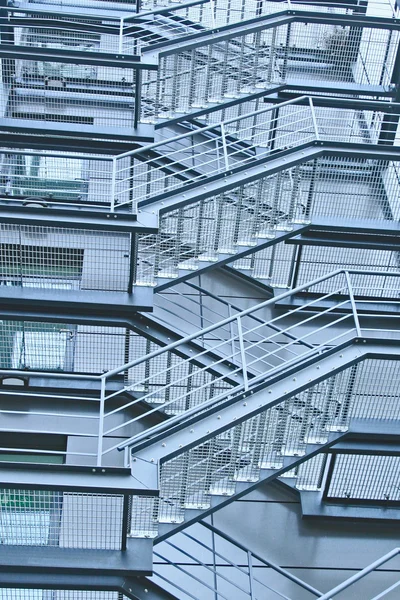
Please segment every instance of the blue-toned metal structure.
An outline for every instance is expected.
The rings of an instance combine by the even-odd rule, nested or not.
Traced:
[[[115,0],[0,0],[0,600],[216,600],[397,598],[399,589],[400,437],[400,8],[396,0]]]

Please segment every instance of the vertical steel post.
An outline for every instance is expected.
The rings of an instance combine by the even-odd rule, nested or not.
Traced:
[[[124,17],[121,17],[120,19],[119,32],[119,41],[118,50],[119,54],[123,54],[123,37],[124,21]]]
[[[348,289],[351,306],[356,329],[358,338],[362,336],[357,310],[355,301],[353,291],[351,280],[348,271],[345,271],[345,275]]]
[[[315,108],[311,97],[309,97],[309,104],[311,112],[311,116],[313,124],[315,135],[315,137],[317,141],[320,140],[320,139],[317,122],[315,111]]]
[[[102,375],[101,380],[100,398],[99,417],[98,443],[97,454],[97,466],[101,466],[102,464],[103,445],[104,423],[105,401],[106,378]]]
[[[210,0],[209,4],[211,13],[211,19],[212,29],[215,29],[216,25],[215,16],[215,10],[216,6],[215,5],[215,0]]]
[[[225,168],[228,172],[230,168],[229,163],[228,151],[226,139],[226,134],[225,127],[224,123],[221,123],[221,131],[223,150],[224,154]]]
[[[252,559],[252,555],[250,551],[248,551],[247,554],[248,565],[249,583],[249,588],[250,598],[251,600],[255,600],[255,598],[253,586],[253,570]]]
[[[240,316],[236,317],[238,332],[239,341],[242,364],[242,368],[244,383],[244,388],[246,392],[248,389],[248,381],[246,361],[244,342],[243,336],[242,325]]]
[[[111,192],[110,212],[114,212],[115,208],[116,182],[116,177],[117,161],[117,157],[113,157],[112,160],[112,171]]]
[[[230,330],[231,342],[232,362],[234,362],[235,352],[234,330],[233,327],[233,319],[230,323],[230,327],[229,328]],[[230,318],[232,315],[231,310],[231,306],[232,305],[228,304],[228,317]]]

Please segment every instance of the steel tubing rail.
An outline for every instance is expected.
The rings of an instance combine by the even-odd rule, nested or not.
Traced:
[[[151,428],[151,433],[156,434],[177,424],[184,418],[192,417],[200,411],[204,411],[231,394],[243,391],[243,385],[240,385],[215,397],[210,398],[204,402],[186,410],[183,414],[179,414],[170,418],[166,422]],[[347,270],[338,270],[328,276],[321,277],[305,286],[301,286],[292,291],[286,292],[274,299],[268,300],[253,308],[242,312],[241,314],[248,314],[253,310],[257,310],[279,300],[290,296],[310,287],[315,284],[340,274],[346,275]],[[149,429],[147,431],[137,435],[106,451],[109,452],[116,448],[120,451],[137,443],[149,437]],[[272,369],[271,373],[276,374],[289,366],[293,366],[294,360],[292,359]],[[218,326],[218,323],[184,339],[191,340],[199,336],[211,331]],[[133,362],[137,364],[152,357],[157,356],[168,348],[164,348],[156,351],[139,360]],[[351,330],[346,330],[346,332],[338,335],[324,343],[324,346],[337,342]],[[250,380],[252,386],[256,384],[267,375],[262,373]],[[306,353],[298,356],[298,361],[302,362],[306,359],[310,358],[310,350]],[[380,276],[392,275],[390,276],[400,277],[400,273],[392,273],[372,272]],[[354,330],[355,338],[359,337],[357,325],[357,321],[354,321]],[[231,319],[226,319],[220,323],[225,324],[236,319],[238,315],[234,315]],[[171,349],[176,348],[180,342],[176,342],[167,347]],[[344,315],[337,322],[345,321],[350,315]],[[315,352],[321,352],[321,346],[315,347]],[[360,272],[352,269],[352,273],[359,274]],[[326,329],[329,325],[324,325],[321,330]],[[351,312],[354,318],[353,310],[350,302]],[[349,297],[351,297],[351,287],[349,290]],[[367,270],[363,273],[370,274]],[[115,394],[108,396],[112,398]],[[328,313],[333,309],[328,309]],[[193,356],[193,360],[197,357]],[[106,373],[103,377],[107,377]],[[159,409],[151,409],[154,411]],[[130,367],[126,366],[125,369]]]
[[[255,306],[246,309],[222,320],[215,324],[211,325],[150,353],[143,357],[136,359],[103,374],[100,377],[107,379],[128,369],[136,366],[147,360],[154,358],[165,352],[173,350],[180,345],[187,343],[198,337],[206,335],[216,329],[222,327],[235,321],[239,317],[244,317],[284,299],[303,291],[324,281],[344,273],[363,275],[389,276],[400,277],[400,273],[396,272],[390,272],[374,271],[351,269],[338,269],[330,273],[319,277],[307,283],[285,292],[273,298],[271,298]]]
[[[322,592],[321,592],[312,586],[301,580],[289,572],[278,565],[262,557],[255,552],[251,551],[252,556],[257,560],[269,567],[273,570],[284,576],[288,579],[302,587],[311,593],[318,597],[322,597]],[[248,548],[221,530],[210,524],[204,521],[200,521],[200,524],[214,533],[245,552],[247,552]]]
[[[149,150],[152,150],[163,145],[177,142],[188,137],[201,134],[215,129],[216,125],[212,124],[205,127],[199,128],[180,135],[164,139],[158,142],[155,142],[144,147],[140,148],[117,155],[115,159],[120,159],[137,155]],[[244,115],[221,121],[221,124],[228,125],[239,120],[246,120],[261,114],[275,110],[284,106],[296,104],[302,100],[304,100],[308,102],[309,98],[306,95],[283,102],[278,105],[261,109],[247,113]]]
[[[400,554],[400,547],[394,549],[366,567],[356,574],[334,588],[320,597],[320,600],[331,600],[332,598],[348,588],[356,582],[363,578],[367,575],[373,571],[375,571],[378,567],[392,559],[396,556]]]
[[[173,350],[180,345],[190,342],[197,337],[206,335],[216,329],[236,321],[237,317],[244,317],[267,306],[275,304],[277,302],[317,284],[341,274],[345,273],[345,269],[338,269],[326,275],[321,276],[314,280],[291,290],[289,290],[278,296],[267,300],[255,306],[244,310],[215,324],[209,326],[172,343],[148,354],[144,357],[131,361],[100,376],[107,379],[128,369],[136,366],[147,360],[154,358],[165,352]],[[389,276],[391,274],[380,272],[376,274]],[[392,275],[400,276],[399,272]],[[358,271],[353,272],[358,274]]]

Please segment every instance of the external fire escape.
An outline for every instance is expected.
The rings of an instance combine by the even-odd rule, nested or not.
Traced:
[[[400,330],[399,326],[400,110],[400,16],[397,3],[387,0],[280,1],[270,0],[195,0],[179,3],[82,0],[2,1],[0,16],[1,93],[0,114],[0,408],[1,424],[0,463],[0,589],[2,598],[67,598],[72,591],[90,599],[275,598],[289,588],[294,599],[338,597],[355,580],[325,594],[209,524],[208,516],[273,479],[301,497],[303,516],[399,520]],[[256,285],[264,301],[227,302],[201,282],[218,273],[244,290]],[[237,580],[231,582],[211,563],[217,559],[236,568]],[[181,552],[200,569],[186,571],[177,564]],[[269,577],[258,579],[253,567],[267,568]],[[397,557],[398,548],[369,570]],[[245,569],[234,562],[244,552]]]

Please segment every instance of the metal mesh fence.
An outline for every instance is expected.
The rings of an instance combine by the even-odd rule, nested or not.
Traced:
[[[44,289],[79,290],[127,291],[129,279],[131,253],[130,234],[103,231],[72,229],[38,226],[23,226],[2,224],[0,228],[2,236],[0,247],[0,286],[18,286]]]
[[[318,491],[322,489],[322,487],[327,459],[327,454],[320,453],[303,463],[301,463],[297,469],[296,476],[296,488],[303,491]]]
[[[73,153],[43,151],[37,152],[30,150],[19,151],[3,148],[0,155],[0,194],[16,200],[24,201],[28,198],[33,201],[48,200],[69,204],[85,202],[94,205],[109,206],[114,192],[112,186],[112,158],[108,157]],[[117,187],[120,182],[116,181]]]
[[[245,94],[254,94],[277,84],[305,81],[347,83],[367,86],[380,86],[387,91],[390,87],[396,49],[399,41],[399,32],[383,29],[361,28],[303,21],[272,27],[266,23],[265,29],[245,34],[239,33],[222,42],[217,40],[183,50],[165,50],[160,53],[158,72],[147,72],[143,81],[143,90],[148,106],[143,118],[151,120],[167,119],[183,112],[188,113],[223,102],[242,99]],[[336,129],[343,124],[337,121]]]
[[[299,263],[297,285],[301,285],[311,280],[338,268],[361,269],[385,272],[385,271],[398,272],[400,267],[398,251],[389,250],[359,249],[346,248],[306,246],[302,250]],[[398,298],[399,291],[398,282],[394,277],[383,277],[372,275],[361,276],[353,275],[352,280],[356,295],[365,296]],[[317,287],[319,292],[325,292],[329,291],[330,284],[326,281]]]
[[[0,324],[0,367],[4,369],[58,371],[74,373],[93,373],[100,374],[106,371],[116,368],[125,362],[128,357],[132,359],[144,355],[146,348],[146,340],[139,335],[122,327],[112,327],[46,322],[14,321],[3,319]]]
[[[158,530],[158,514],[159,498],[142,496],[133,496],[131,499],[128,522],[129,522],[128,537],[151,538],[156,537]]]
[[[4,588],[0,588],[0,598],[3,600],[127,600],[127,597],[116,591],[93,591],[87,590],[47,589],[11,588]]]
[[[123,495],[115,495],[23,489],[2,489],[0,493],[0,515],[1,541],[3,545],[24,546],[50,546],[68,548],[116,550],[121,549],[123,505]]]
[[[87,64],[76,64],[71,57],[71,62],[65,62],[18,59],[14,61],[2,60],[2,81],[9,88],[8,101],[3,104],[3,115],[9,122],[22,125],[24,121],[29,128],[33,122],[67,125],[69,129],[75,126],[78,134],[80,130],[78,126],[83,126],[98,130],[102,128],[107,132],[107,127],[120,128],[134,128],[134,95],[135,71],[130,68],[122,68],[91,65],[89,60]]]
[[[400,456],[352,454],[336,454],[327,493],[327,499],[357,500],[362,500],[384,502],[400,501],[399,481],[400,465]]]

